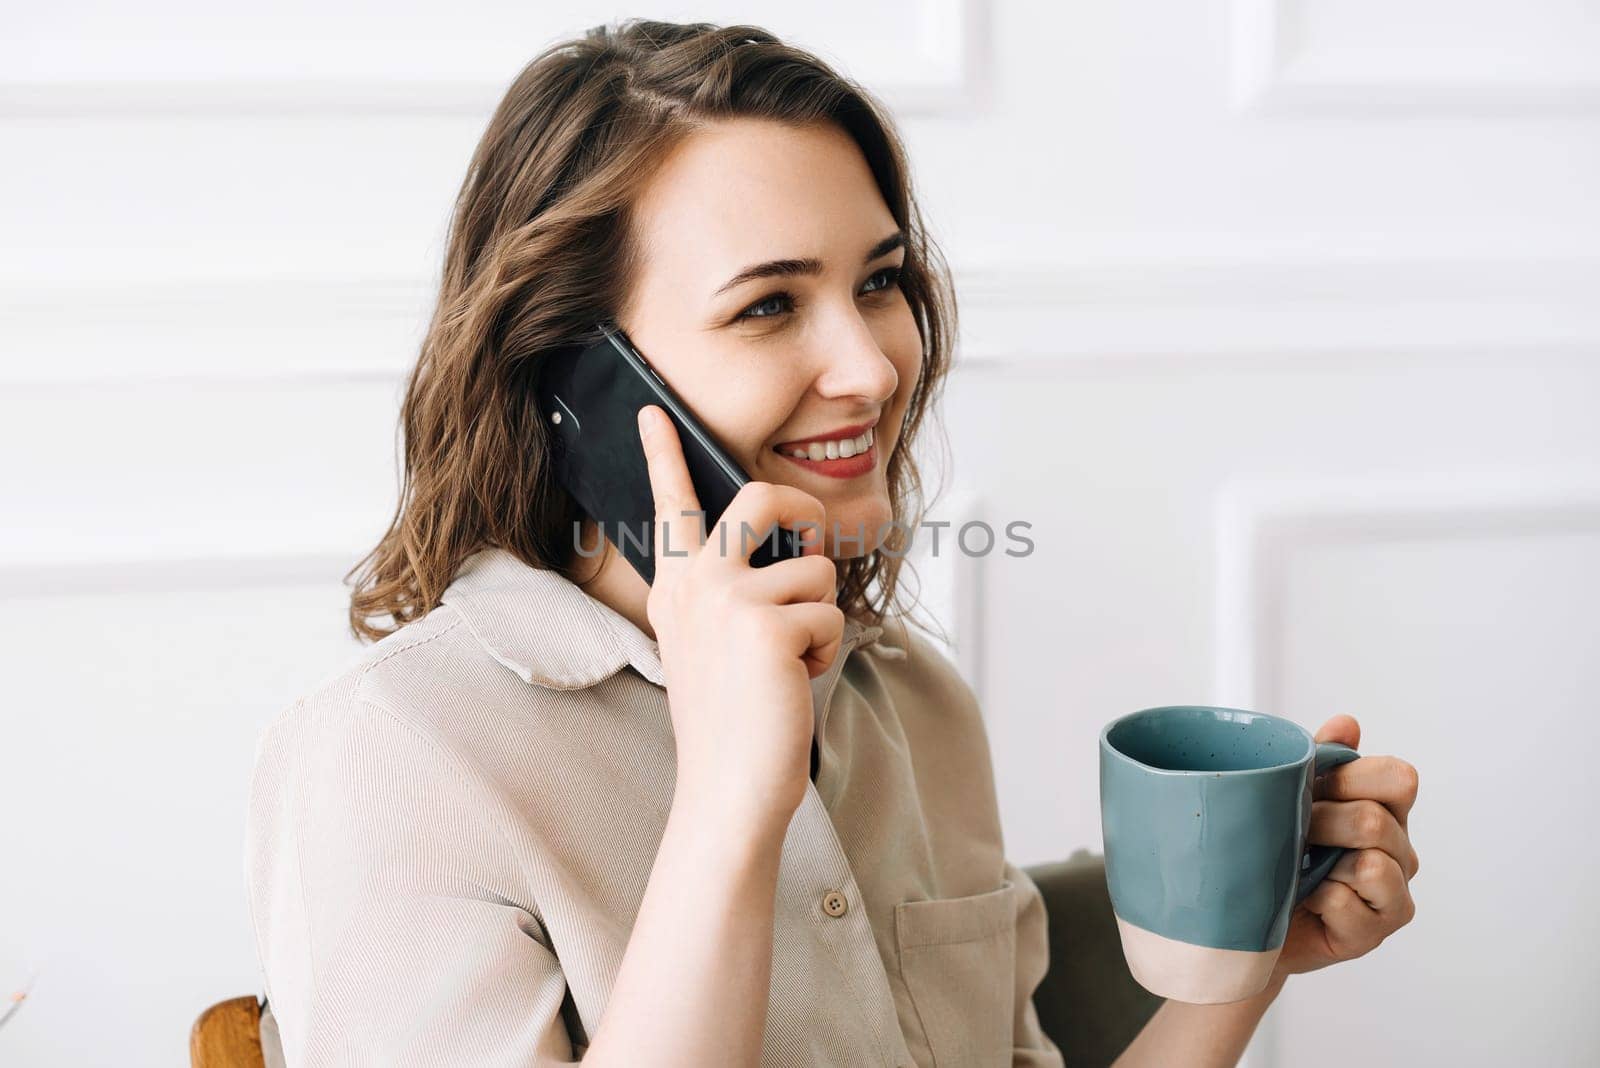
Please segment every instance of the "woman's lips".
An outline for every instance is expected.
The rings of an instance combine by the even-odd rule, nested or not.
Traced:
[[[866,444],[870,444],[870,433],[874,431],[877,422],[876,418],[869,422],[841,428],[816,437],[781,443],[774,448],[783,449],[803,448],[814,442],[824,444],[830,442],[841,442],[846,439],[859,438],[865,435],[869,436]]]
[[[808,456],[801,458],[782,448],[774,450],[790,462],[807,469],[832,478],[845,479],[856,478],[873,470],[877,463],[878,451],[875,440],[864,451],[848,457],[816,460]],[[791,451],[794,446],[788,447]]]

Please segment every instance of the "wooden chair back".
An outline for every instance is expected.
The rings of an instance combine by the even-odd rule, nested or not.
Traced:
[[[246,995],[217,1003],[204,1010],[196,1020],[191,1030],[190,1051],[192,1068],[265,1068],[260,1029],[261,1004],[255,995]]]

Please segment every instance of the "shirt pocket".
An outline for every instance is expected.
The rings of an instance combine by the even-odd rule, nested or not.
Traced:
[[[947,1068],[1011,1064],[1016,958],[1016,903],[1012,880],[1004,880],[998,888],[969,896],[901,902],[895,906],[895,928],[902,978],[922,1024],[934,1063]]]

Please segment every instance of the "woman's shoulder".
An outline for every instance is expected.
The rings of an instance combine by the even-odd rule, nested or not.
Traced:
[[[459,614],[447,605],[442,605],[359,650],[335,671],[305,685],[279,713],[272,723],[347,706],[361,700],[383,700],[394,695],[396,685],[402,678],[435,671],[441,658],[458,658],[467,649],[460,641],[462,620]]]
[[[469,722],[459,715],[462,694],[479,688],[479,681],[500,670],[466,626],[462,615],[449,605],[441,605],[368,646],[332,674],[308,684],[267,722],[257,736],[256,757],[259,766],[270,749],[282,753],[344,742],[372,749],[403,739],[441,750],[459,750],[464,740],[451,737]],[[379,722],[392,729],[373,729]]]
[[[464,627],[455,611],[436,609],[368,647],[338,673],[306,689],[268,723],[258,736],[246,797],[245,843],[248,892],[260,947],[271,949],[278,981],[300,983],[302,961],[346,955],[349,918],[381,920],[380,929],[399,913],[456,899],[460,886],[482,887],[485,897],[533,909],[514,847],[519,817],[494,779],[448,727],[451,709],[434,700],[444,678],[460,677],[462,656],[471,656],[470,645],[457,642]]]
[[[443,604],[369,646],[335,674],[308,687],[270,720],[257,735],[249,780],[250,839],[257,849],[271,851],[287,832],[325,842],[389,818],[378,811],[403,811],[412,797],[433,799],[418,819],[471,827],[492,837],[508,835],[519,824],[503,778],[508,749],[524,757],[540,743],[538,715],[515,719],[531,726],[510,745],[503,728],[517,679],[494,660],[470,631],[461,612]],[[414,834],[433,834],[439,827],[417,827]]]

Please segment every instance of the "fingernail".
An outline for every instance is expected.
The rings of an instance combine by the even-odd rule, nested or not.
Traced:
[[[638,425],[640,430],[643,435],[648,436],[655,430],[655,421],[654,414],[649,407],[639,409],[638,416]]]

